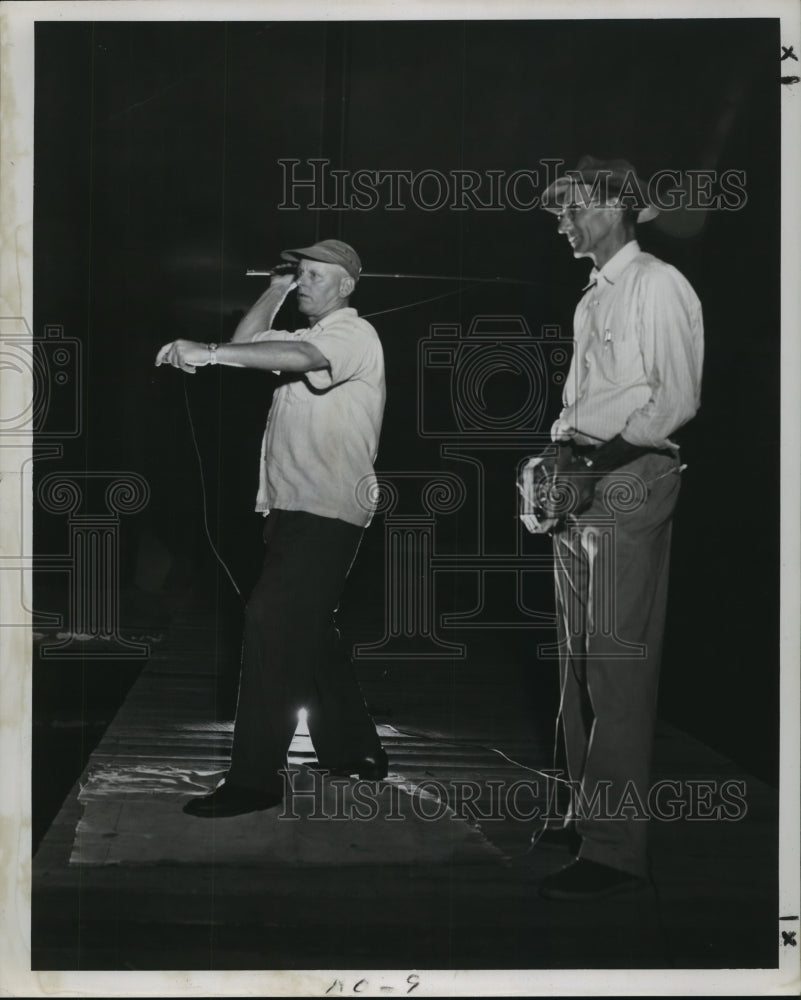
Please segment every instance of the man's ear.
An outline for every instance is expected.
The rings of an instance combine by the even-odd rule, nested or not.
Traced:
[[[627,224],[628,213],[626,204],[618,197],[615,197],[607,202],[606,207],[610,209],[614,212],[616,217],[615,224],[621,224],[625,227]]]
[[[350,276],[346,276],[341,279],[340,288],[340,296],[343,298],[349,298],[353,292],[355,287],[355,280]]]

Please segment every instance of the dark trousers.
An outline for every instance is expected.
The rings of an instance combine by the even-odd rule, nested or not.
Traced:
[[[229,781],[241,785],[281,794],[284,785],[279,771],[286,766],[286,755],[297,725],[299,709],[306,708],[309,732],[321,764],[332,767],[356,761],[380,749],[380,742],[348,657],[341,645],[334,618],[363,530],[347,522],[297,511],[273,510],[266,520],[264,534],[266,550],[262,573],[246,605],[241,674]]]

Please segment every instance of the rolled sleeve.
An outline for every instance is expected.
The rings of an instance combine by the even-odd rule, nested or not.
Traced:
[[[325,358],[328,364],[327,368],[306,372],[305,377],[312,387],[319,390],[326,390],[357,377],[365,363],[366,355],[374,354],[374,346],[366,335],[352,324],[334,324],[316,331],[312,329],[303,339],[314,345]]]
[[[270,329],[265,331],[260,332],[253,335],[250,342],[277,341],[298,341],[301,339],[300,332],[296,331],[290,331],[274,330]]]

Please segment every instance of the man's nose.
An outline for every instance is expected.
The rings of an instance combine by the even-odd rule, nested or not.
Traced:
[[[566,216],[561,216],[561,214],[558,218],[558,233],[565,233],[569,227],[569,221]]]

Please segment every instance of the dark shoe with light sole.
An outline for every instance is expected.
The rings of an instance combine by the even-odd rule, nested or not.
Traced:
[[[582,843],[582,838],[572,825],[558,827],[545,827],[533,834],[531,840],[531,849],[560,850],[566,850],[575,857],[578,853]]]
[[[578,859],[563,869],[543,879],[539,889],[540,895],[548,899],[568,901],[578,901],[602,898],[619,893],[637,891],[647,884],[645,879],[624,871],[586,859]]]
[[[382,750],[372,754],[368,755],[355,762],[342,765],[326,765],[317,761],[309,761],[306,766],[314,770],[325,770],[333,777],[345,777],[358,776],[359,779],[375,781],[384,780],[388,774],[388,759],[386,753]]]
[[[283,800],[282,795],[245,787],[228,782],[224,782],[213,792],[207,795],[193,798],[183,806],[183,812],[192,816],[206,818],[218,818],[229,817],[272,808],[281,804]]]

